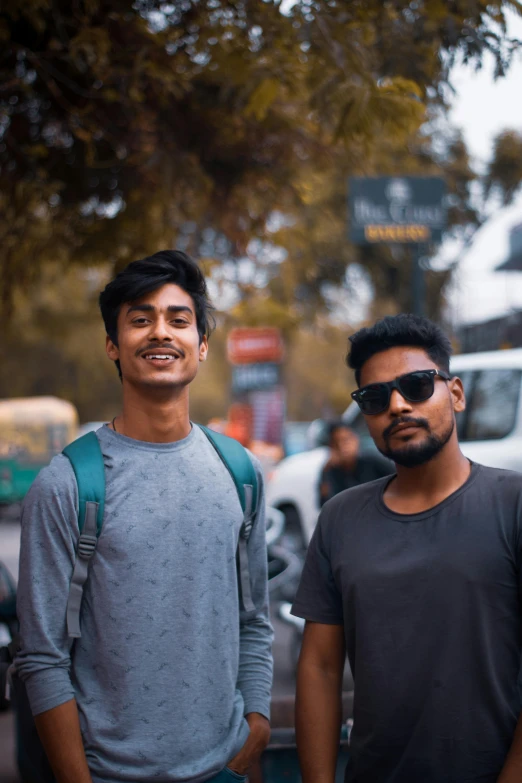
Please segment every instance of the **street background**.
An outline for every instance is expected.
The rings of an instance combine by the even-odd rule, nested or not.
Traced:
[[[63,0],[33,0],[5,4],[0,11],[0,250],[0,559],[17,577],[19,505],[39,469],[68,442],[120,414],[122,384],[105,354],[105,335],[98,308],[98,293],[127,263],[166,248],[185,250],[201,264],[216,308],[209,357],[191,387],[191,418],[238,439],[258,456],[266,473],[268,503],[283,513],[283,524],[271,546],[274,624],[276,629],[274,695],[293,697],[297,630],[278,613],[290,600],[318,514],[317,489],[321,469],[328,457],[326,426],[341,416],[358,433],[362,449],[373,449],[363,424],[348,404],[356,382],[344,363],[349,334],[385,315],[413,311],[430,316],[449,333],[469,400],[469,412],[457,424],[465,454],[482,463],[522,471],[522,3],[515,1],[461,3],[400,0],[333,3],[328,0],[202,0],[70,3]],[[0,782],[14,783],[12,714],[0,713]]]

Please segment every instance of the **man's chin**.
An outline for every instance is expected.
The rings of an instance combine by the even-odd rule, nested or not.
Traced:
[[[428,442],[416,445],[411,445],[398,449],[379,449],[383,455],[398,465],[409,468],[417,467],[425,464],[433,459],[440,451],[444,445],[437,440],[430,438]]]
[[[139,387],[151,390],[171,390],[182,388],[190,384],[194,378],[191,376],[179,375],[173,375],[159,372],[160,373],[151,374],[147,376],[143,376],[131,378],[123,376],[123,381],[135,387]]]
[[[433,433],[429,433],[420,443],[411,443],[399,449],[394,449],[389,447],[379,450],[385,456],[398,465],[410,468],[421,466],[429,462],[439,454],[449,441],[454,431],[455,424],[453,419],[446,432],[440,437],[436,437]]]

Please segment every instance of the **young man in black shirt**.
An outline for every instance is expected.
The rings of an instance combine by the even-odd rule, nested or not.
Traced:
[[[325,504],[311,542],[293,612],[307,620],[298,670],[297,695],[297,741],[304,783],[334,783],[340,719],[340,690],[346,649],[354,677],[354,722],[345,783],[520,783],[522,779],[522,702],[518,683],[522,657],[522,475],[469,463],[459,448],[454,415],[466,408],[462,382],[449,374],[450,342],[436,325],[421,317],[401,315],[387,318],[352,336],[348,365],[354,369],[358,388],[353,395],[365,415],[369,430],[379,450],[396,463],[396,475],[344,491]]]

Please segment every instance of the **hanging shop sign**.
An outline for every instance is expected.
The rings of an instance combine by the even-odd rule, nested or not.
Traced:
[[[230,363],[234,365],[243,365],[261,363],[280,363],[284,356],[284,348],[282,336],[279,329],[271,327],[258,327],[254,328],[241,327],[231,330],[227,342],[227,356]]]
[[[351,241],[356,244],[391,243],[414,243],[423,244],[441,241],[443,232],[447,224],[447,210],[445,201],[446,189],[444,178],[436,177],[403,176],[405,177],[353,177],[349,179],[349,231]]]
[[[273,363],[262,363],[238,365],[232,367],[232,392],[236,395],[251,391],[269,389],[280,384],[280,365]]]

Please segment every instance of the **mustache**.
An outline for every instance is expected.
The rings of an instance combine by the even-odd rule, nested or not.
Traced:
[[[418,418],[406,416],[404,416],[397,419],[388,427],[383,431],[383,437],[386,441],[396,430],[400,425],[407,424],[413,424],[416,426],[423,428],[430,433],[431,429],[427,420],[422,418]]]
[[[183,359],[185,356],[185,352],[180,348],[171,344],[159,345],[155,343],[144,347],[140,348],[136,351],[135,356],[138,357],[144,353],[151,350],[155,351],[159,353],[162,349],[166,349],[172,351],[176,351]]]

